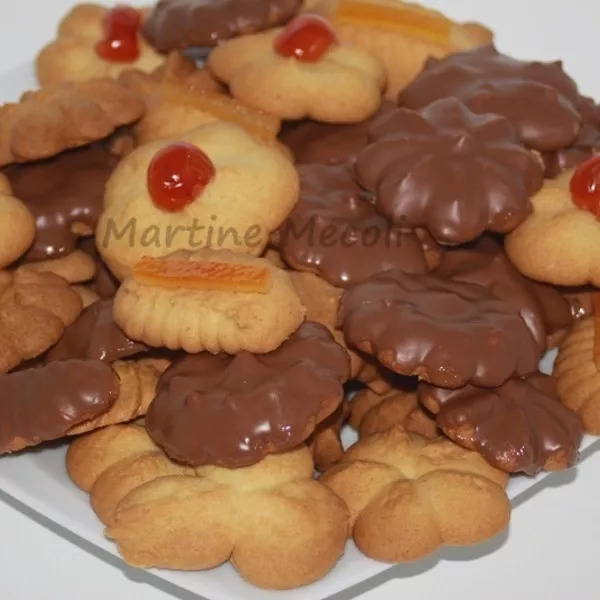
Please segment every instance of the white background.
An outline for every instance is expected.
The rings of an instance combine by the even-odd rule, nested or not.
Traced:
[[[554,600],[596,600],[600,597],[597,542],[600,538],[600,451],[585,460],[577,471],[550,478],[548,487],[514,510],[509,535],[488,545],[489,554],[474,560],[425,561],[413,568],[398,570],[350,593],[340,595],[338,600],[346,600],[362,591],[361,600],[382,600],[390,597],[423,600],[443,598],[467,600],[497,600],[539,598]],[[80,547],[47,529],[50,524],[36,522],[5,502],[10,500],[0,494],[0,600],[105,600],[109,598],[164,600],[173,596],[189,600],[196,597],[165,586],[162,590],[136,581],[140,576],[115,561],[109,564]],[[455,18],[481,20],[497,29],[499,46],[519,57],[563,58],[567,69],[580,83],[583,91],[600,98],[600,3],[590,0],[429,0],[429,5],[443,8]],[[0,0],[0,72],[9,70],[33,58],[38,49],[52,37],[60,17],[72,4],[72,0]]]

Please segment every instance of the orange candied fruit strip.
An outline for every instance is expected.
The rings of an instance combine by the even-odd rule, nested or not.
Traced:
[[[164,97],[177,103],[187,105],[212,115],[218,119],[235,123],[243,127],[250,133],[265,141],[274,141],[278,135],[281,125],[280,119],[263,111],[251,108],[224,94],[203,90],[188,90],[183,86],[172,83],[163,83]]]
[[[341,23],[384,29],[416,37],[424,38],[437,43],[446,44],[450,40],[454,23],[439,13],[402,3],[397,0],[388,1],[382,0],[340,0],[336,14],[337,20]]]
[[[600,371],[600,292],[595,292],[592,297],[593,301],[594,317],[594,350],[593,355],[596,366]]]
[[[201,261],[172,260],[164,258],[143,257],[134,268],[133,275],[135,279],[144,284],[165,289],[174,289],[183,288],[202,291],[221,291],[255,293],[266,293],[270,286],[270,272],[268,268],[242,264]]]

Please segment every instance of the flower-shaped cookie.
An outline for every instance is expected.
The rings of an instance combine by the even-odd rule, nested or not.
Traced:
[[[82,146],[109,136],[120,126],[129,124],[140,118],[144,111],[144,103],[140,96],[117,82],[109,79],[96,79],[91,81],[63,85],[24,94],[18,103],[8,103],[0,107],[0,166],[15,162],[27,162],[51,157],[65,150]]]
[[[290,161],[278,150],[261,142],[240,127],[230,123],[218,122],[200,127],[187,134],[179,141],[190,144],[203,152],[214,169],[214,176],[201,191],[193,191],[188,204],[173,212],[154,203],[149,187],[148,173],[155,157],[173,147],[169,142],[157,142],[140,147],[123,159],[107,184],[104,209],[96,233],[97,244],[102,257],[117,277],[123,279],[143,256],[163,256],[179,249],[195,250],[206,247],[259,255],[266,246],[270,232],[281,224],[295,204],[298,196],[298,175]],[[184,161],[177,165],[167,164],[168,173],[158,172],[157,177],[174,177],[187,167]]]
[[[51,273],[37,273],[24,266],[14,271],[0,271],[0,373],[4,373],[18,366],[22,361],[36,358],[59,340],[66,326],[74,322],[81,313],[82,305],[80,298],[69,286],[65,280]]]
[[[106,426],[131,420],[143,415],[154,396],[156,383],[160,372],[160,366],[150,361],[108,363],[95,359],[72,359],[53,362],[41,367],[0,375],[1,396],[0,401],[0,416],[2,424],[0,431],[0,454],[17,451],[43,442],[80,434]]]
[[[363,281],[372,275],[389,269],[400,269],[410,273],[424,273],[429,270],[423,246],[418,235],[414,232],[392,227],[373,207],[370,194],[364,192],[353,178],[351,168],[344,165],[299,165],[300,183],[300,198],[290,215],[271,240],[279,248],[282,258],[295,269],[313,272],[335,286],[344,287]]]
[[[461,100],[475,113],[493,113],[507,118],[527,146],[540,151],[559,150],[573,144],[580,129],[581,117],[578,107],[581,98],[575,83],[563,70],[561,62],[549,63],[520,61],[499,53],[492,44],[452,55],[444,59],[429,59],[422,73],[399,95],[399,105],[418,110],[440,98],[451,97]]]
[[[487,387],[499,386],[512,376],[523,376],[536,372],[541,350],[517,309],[508,302],[498,298],[483,286],[446,280],[432,275],[408,275],[399,271],[389,271],[379,274],[345,292],[340,309],[340,322],[348,345],[375,357],[381,364],[401,375],[418,375],[421,379],[443,387],[458,388],[470,383]]]
[[[191,465],[213,464],[233,468],[256,463],[268,454],[292,449],[306,440],[320,423],[334,412],[343,399],[343,384],[349,376],[349,360],[346,352],[323,326],[313,323],[306,323],[278,348],[270,353],[258,356],[244,351],[235,356],[202,354],[186,357],[172,366],[160,380],[156,397],[149,410],[146,421],[150,435],[174,460]]]
[[[478,454],[463,449],[442,438],[431,440],[407,433],[399,426],[386,432],[364,438],[348,450],[343,460],[323,475],[319,480],[346,502],[350,511],[350,519],[354,541],[362,552],[371,558],[388,562],[410,562],[429,554],[444,545],[455,546],[470,545],[484,541],[506,529],[510,515],[510,503],[503,488],[507,482],[507,476],[487,464]]]
[[[358,154],[355,167],[358,183],[375,194],[375,204],[378,210],[399,227],[424,227],[440,242],[454,244],[472,241],[487,230],[497,233],[508,233],[524,220],[531,210],[529,199],[543,184],[543,171],[539,160],[521,145],[512,127],[506,119],[492,114],[477,115],[456,99],[449,98],[437,101],[417,112],[401,108],[383,115],[372,124],[370,134],[372,144]]]
[[[437,424],[452,440],[465,448],[479,452],[491,465],[508,472],[524,472],[533,476],[541,470],[559,470],[568,468],[577,462],[579,446],[583,435],[583,428],[580,418],[560,403],[554,378],[538,373],[524,379],[513,379],[496,388],[488,389],[471,386],[456,390],[441,389],[425,384],[419,386],[419,400],[437,416]]]
[[[105,535],[115,540],[125,561],[135,566],[190,570],[210,569],[230,560],[243,578],[256,585],[267,588],[286,589],[310,583],[324,576],[335,564],[343,552],[348,533],[348,512],[342,501],[323,485],[313,479],[313,463],[308,449],[304,446],[290,452],[273,455],[250,467],[230,470],[218,467],[187,468],[171,461],[152,442],[142,427],[131,425],[107,428],[76,440],[68,450],[67,469],[74,482],[90,494],[92,505],[107,527]]]
[[[259,353],[269,352],[275,349],[299,327],[304,319],[305,310],[286,271],[278,268],[267,260],[225,250],[217,251],[204,249],[196,252],[180,251],[163,258],[146,260],[124,281],[115,298],[115,321],[130,338],[155,347],[164,347],[174,350],[182,349],[190,353],[206,351],[214,353],[223,352],[234,354],[243,350]],[[199,286],[193,280],[198,269],[207,276],[207,284]],[[179,273],[191,272],[191,280],[178,279]],[[157,278],[145,272],[145,263],[153,271],[159,271]]]
[[[381,91],[385,83],[385,75],[381,62],[366,52],[354,47],[341,45],[334,41],[316,61],[300,60],[293,54],[281,55],[275,47],[281,37],[287,34],[287,29],[296,27],[296,22],[292,21],[285,30],[277,29],[263,33],[241,37],[224,43],[213,50],[208,58],[208,66],[217,77],[228,85],[232,95],[248,105],[262,109],[283,119],[295,120],[307,117],[320,121],[335,123],[354,123],[364,120],[376,112],[381,102]]]
[[[84,81],[100,77],[116,77],[125,69],[135,68],[149,72],[161,65],[165,61],[163,57],[144,41],[140,29],[144,12],[120,6],[110,9],[104,6],[95,4],[78,4],[64,18],[58,28],[57,38],[42,49],[36,60],[36,70],[38,79],[43,88],[67,82]],[[113,56],[99,49],[99,44],[103,41],[114,48]]]
[[[600,222],[593,210],[593,205],[588,211],[575,203],[569,184],[576,172],[567,171],[556,180],[547,180],[540,192],[532,198],[533,212],[517,229],[507,236],[505,243],[506,252],[513,263],[523,274],[535,280],[565,286],[576,286],[590,284],[600,287]]]
[[[9,265],[22,256],[31,245],[35,237],[35,219],[25,204],[13,194],[10,182],[5,175],[0,173],[0,269]]]
[[[75,252],[79,238],[93,235],[103,207],[105,184],[120,160],[111,150],[109,141],[104,140],[59,154],[43,161],[8,166],[4,171],[11,183],[15,194],[25,203],[35,219],[35,241],[24,258],[29,262],[67,257]]]
[[[598,391],[600,384],[600,375],[598,353],[598,347],[597,317],[588,317],[578,322],[561,345],[554,369],[558,391],[561,401],[570,409],[575,412],[581,417],[586,432],[596,435],[600,435],[600,398]]]
[[[146,38],[160,53],[176,49],[182,50],[192,47],[201,47],[214,46],[223,41],[237,36],[250,34],[283,24],[291,19],[300,9],[302,0],[159,0],[148,17],[143,29]]]

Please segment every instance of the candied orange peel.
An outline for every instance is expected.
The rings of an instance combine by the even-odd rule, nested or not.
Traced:
[[[600,371],[600,292],[595,292],[592,297],[594,314],[594,346],[593,355],[596,366]]]
[[[220,120],[236,123],[253,135],[265,141],[271,141],[275,140],[279,132],[281,125],[280,119],[265,112],[248,107],[237,100],[224,94],[213,91],[189,88],[171,81],[162,83],[163,96],[166,100],[182,105],[186,105],[211,115]]]
[[[414,37],[423,38],[439,44],[447,44],[451,38],[454,23],[437,12],[424,9],[415,5],[400,2],[396,0],[389,1],[383,0],[340,0],[335,17],[341,23],[383,29],[396,32]]]
[[[133,273],[134,278],[142,284],[165,289],[177,289],[181,288],[202,291],[221,291],[251,293],[265,293],[269,290],[271,278],[270,271],[267,267],[259,267],[252,265],[237,263],[226,263],[207,261],[198,261],[174,260],[166,258],[143,257],[134,268]]]

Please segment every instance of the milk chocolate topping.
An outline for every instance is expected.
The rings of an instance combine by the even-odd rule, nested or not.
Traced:
[[[334,166],[313,164],[299,166],[301,186],[300,198],[293,211],[273,238],[274,245],[278,247],[284,260],[297,270],[313,272],[335,286],[344,287],[364,280],[377,272],[397,268],[412,273],[423,273],[428,270],[422,243],[414,232],[391,227],[383,217],[377,213],[370,201],[371,195],[363,191],[354,180],[350,168],[343,165]]]
[[[546,348],[546,327],[542,307],[532,292],[525,277],[516,270],[509,261],[500,245],[489,238],[482,238],[471,248],[461,248],[449,250],[444,254],[440,266],[436,272],[438,276],[456,281],[477,284],[485,287],[494,295],[504,300],[512,306],[519,312],[537,342],[541,352]]]
[[[97,143],[78,149],[64,152],[52,158],[38,162],[11,166],[4,171],[13,186],[13,193],[27,205],[36,219],[36,240],[26,256],[27,262],[59,257],[68,254],[75,249],[78,235],[71,230],[74,223],[84,224],[93,230],[102,211],[105,184],[119,159],[109,151],[103,143]]]
[[[256,32],[282,24],[294,17],[302,4],[301,0],[159,0],[150,14],[143,27],[143,32],[148,42],[160,52],[168,52],[172,50],[182,50],[192,47],[215,46],[220,41],[241,35]]]
[[[146,346],[128,338],[113,320],[113,300],[104,300],[96,302],[85,309],[81,315],[73,324],[66,328],[65,332],[60,340],[47,354],[47,362],[62,361],[73,359],[95,359],[110,363],[118,360],[127,358],[148,350]]]
[[[307,120],[296,123],[290,123],[284,126],[280,134],[280,140],[292,150],[297,163],[302,164],[314,163],[329,164],[340,164],[354,161],[358,152],[368,145],[368,135],[371,124],[377,117],[393,109],[394,105],[390,102],[384,101],[376,114],[364,121],[354,124],[328,124]]]
[[[246,466],[261,460],[266,454],[291,449],[308,438],[319,423],[333,413],[343,398],[343,385],[349,374],[349,360],[347,352],[335,342],[326,327],[313,323],[306,323],[276,350],[263,356],[243,352],[235,356],[203,354],[187,356],[171,366],[160,379],[156,398],[151,405],[146,418],[146,425],[151,436],[173,459],[192,465],[214,464],[230,468]]]
[[[472,241],[487,230],[498,233],[507,233],[521,223],[531,211],[529,197],[540,189],[543,182],[543,172],[539,161],[521,145],[508,120],[495,115],[476,115],[456,99],[443,99],[418,112],[399,108],[373,121],[370,131],[371,144],[358,154],[355,170],[359,184],[376,195],[375,203],[378,210],[397,226],[413,228],[422,227],[441,243],[455,244]]]
[[[565,468],[574,464],[578,458],[578,450],[583,434],[582,423],[578,416],[560,403],[553,377],[537,373],[525,379],[513,379],[498,388],[486,389],[470,386],[457,390],[446,390],[423,384],[419,387],[420,401],[437,414],[437,425],[453,440],[469,449],[477,450],[492,465],[509,472],[523,472],[533,475],[543,469]]]
[[[537,371],[540,349],[518,311],[512,304],[495,296],[482,286],[448,280],[432,275],[408,275],[400,271],[389,271],[377,275],[345,292],[340,308],[339,319],[347,344],[375,357],[385,366],[402,375],[417,375],[432,384],[450,388],[458,388],[470,383],[483,386],[498,386],[514,375],[523,376]]]
[[[499,53],[492,44],[452,55],[442,59],[429,58],[422,73],[406,88],[400,93],[398,105],[414,109],[419,109],[440,98],[453,97],[466,103],[475,113],[495,113],[508,119],[514,126],[523,142],[531,148],[542,151],[554,151],[572,145],[580,129],[581,116],[577,108],[580,97],[576,84],[563,70],[560,62],[549,63],[520,61]]]
[[[548,284],[537,282],[524,278],[529,289],[540,307],[546,333],[549,336],[561,331],[565,330],[573,324],[575,316],[570,304],[566,297],[556,288]]]
[[[64,362],[56,362],[39,368],[20,371],[0,376],[0,453],[12,452],[47,441],[63,437],[73,427],[109,410],[119,394],[118,379],[109,365],[96,360],[72,360]]]

